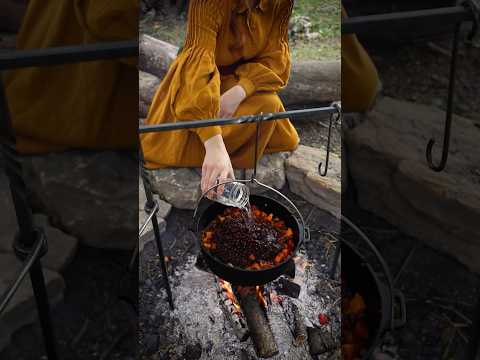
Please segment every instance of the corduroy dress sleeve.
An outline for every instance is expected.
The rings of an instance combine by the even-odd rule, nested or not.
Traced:
[[[221,0],[190,0],[188,23],[186,38],[184,46],[176,61],[177,69],[170,85],[172,93],[170,108],[176,120],[189,120],[213,118],[217,117],[220,105],[220,75],[215,62],[215,53],[217,34],[222,23],[226,7]],[[190,130],[197,134],[203,143],[214,135],[221,134],[220,126],[197,128]]]
[[[277,92],[287,85],[290,73],[291,65],[291,59],[288,42],[288,24],[293,8],[293,0],[283,0],[276,3],[277,8],[275,12],[275,20],[273,24],[268,44],[261,54],[254,59],[237,67],[235,72],[239,79],[239,83],[244,89],[248,97],[256,91],[270,91]]]

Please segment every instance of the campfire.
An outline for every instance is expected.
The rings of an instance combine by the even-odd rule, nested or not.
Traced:
[[[222,290],[227,298],[231,302],[234,309],[234,313],[241,314],[241,310],[240,305],[234,292],[231,284],[225,280],[219,279],[219,283]],[[265,309],[267,308],[267,303],[266,298],[264,292],[264,286],[256,286],[255,291],[257,300],[261,306]]]

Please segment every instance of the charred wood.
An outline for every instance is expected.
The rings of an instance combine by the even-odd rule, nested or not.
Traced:
[[[263,309],[262,308],[257,299],[255,287],[237,287],[237,291],[241,307],[246,319],[250,332],[251,337],[255,347],[258,357],[263,358],[269,358],[278,354],[278,347]]]

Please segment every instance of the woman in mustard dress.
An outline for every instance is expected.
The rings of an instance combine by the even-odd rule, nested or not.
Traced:
[[[146,123],[153,124],[199,119],[235,117],[245,115],[285,111],[277,92],[287,85],[291,66],[288,38],[288,24],[293,8],[293,0],[190,0],[187,34],[184,47],[172,65],[157,91],[150,108]],[[233,178],[233,168],[252,168],[255,145],[255,124],[237,125],[208,127],[170,132],[151,133],[142,135],[142,145],[147,167],[151,169],[169,167],[202,167],[202,191],[214,185],[217,179]],[[262,154],[295,150],[299,141],[297,132],[288,119],[261,122],[258,150],[258,159]]]
[[[48,67],[32,67],[6,72],[3,81],[13,125],[17,138],[17,150],[24,154],[34,154],[65,150],[69,148],[106,149],[135,149],[138,143],[138,98],[135,90],[138,83],[138,72],[135,58],[86,62]],[[4,10],[15,17],[10,29],[20,26],[17,38],[17,48],[21,50],[96,43],[106,41],[137,39],[138,34],[138,0],[118,0],[114,1],[82,0],[58,1],[31,0],[23,2],[25,6],[15,6],[19,1],[0,0],[0,12]]]
[[[355,34],[342,35],[341,42],[342,82],[342,107],[345,112],[355,112],[364,113],[371,109],[381,88],[381,84],[377,70],[369,55],[359,41]],[[347,18],[348,16],[344,8],[342,6],[342,18]]]

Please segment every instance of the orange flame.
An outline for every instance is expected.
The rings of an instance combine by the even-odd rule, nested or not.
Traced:
[[[267,303],[265,298],[263,294],[264,293],[264,289],[263,286],[256,286],[256,295],[257,299],[260,304],[264,309],[267,307]]]
[[[225,291],[227,298],[231,301],[233,305],[235,310],[234,311],[235,314],[240,314],[242,313],[241,308],[233,291],[231,284],[225,280],[219,279],[220,284],[222,289]],[[264,290],[263,286],[256,286],[256,297],[259,303],[263,308],[267,308],[267,303],[266,299],[264,295]]]
[[[227,297],[232,303],[235,309],[234,313],[239,314],[241,314],[241,309],[239,304],[236,298],[230,283],[220,279],[220,284],[222,288],[225,292]]]

